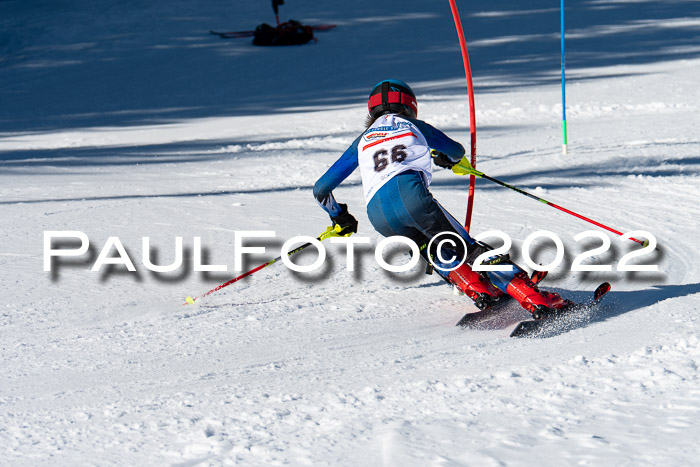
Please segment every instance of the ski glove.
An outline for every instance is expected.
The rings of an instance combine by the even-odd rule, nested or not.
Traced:
[[[333,228],[337,230],[336,226],[340,227],[340,232],[345,234],[352,233],[356,233],[358,226],[358,221],[348,212],[347,205],[338,203],[341,208],[341,213],[334,217],[330,217],[333,222]]]
[[[453,162],[446,154],[433,149],[431,151],[431,156],[433,161],[436,165],[444,168],[451,169],[457,163]]]

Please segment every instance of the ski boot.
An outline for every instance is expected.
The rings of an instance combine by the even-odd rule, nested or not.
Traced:
[[[566,300],[556,293],[539,290],[536,284],[523,271],[516,274],[507,287],[507,293],[511,296],[524,308],[532,313],[533,318],[537,320],[555,315],[559,313],[572,304],[569,300]]]
[[[491,282],[480,274],[472,270],[466,263],[449,273],[448,280],[466,295],[472,299],[479,310],[484,310],[490,308],[504,298],[505,293],[491,284]]]

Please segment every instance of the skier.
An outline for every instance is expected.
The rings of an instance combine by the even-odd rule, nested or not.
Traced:
[[[418,109],[415,94],[405,82],[391,79],[379,82],[370,92],[365,130],[315,184],[314,195],[319,204],[329,215],[335,228],[344,234],[357,233],[358,222],[349,212],[346,204],[338,203],[331,192],[359,166],[369,219],[375,229],[384,236],[402,235],[412,240],[421,248],[421,256],[427,261],[432,260],[441,276],[448,282],[455,285],[473,300],[478,308],[487,309],[508,294],[538,319],[551,314],[570,303],[555,293],[541,291],[522,269],[510,261],[508,255],[492,256],[485,264],[512,264],[512,271],[476,273],[471,267],[475,259],[492,248],[473,239],[459,222],[436,201],[428,190],[432,175],[431,163],[450,169],[464,157],[465,151],[461,144],[451,139],[439,130],[417,118]],[[467,251],[458,241],[454,247],[441,247],[442,251],[426,251],[425,247],[433,237],[444,232],[454,232],[467,243]],[[466,257],[465,263],[450,272],[440,271],[455,266]]]

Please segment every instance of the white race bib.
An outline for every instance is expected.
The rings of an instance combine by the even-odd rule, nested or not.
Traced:
[[[427,187],[431,181],[431,155],[426,139],[416,126],[409,121],[394,114],[389,114],[378,118],[364,133],[358,144],[358,162],[361,174],[366,204],[370,201],[376,192],[389,180],[400,173],[410,170],[421,171]]]

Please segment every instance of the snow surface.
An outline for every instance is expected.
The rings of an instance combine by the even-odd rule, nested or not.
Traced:
[[[360,252],[354,273],[346,270],[343,249],[328,245],[329,257],[321,271],[297,275],[278,263],[187,308],[180,305],[187,295],[196,296],[233,277],[234,231],[275,230],[277,238],[258,242],[268,253],[248,256],[248,268],[275,257],[286,238],[323,232],[329,221],[313,199],[310,187],[362,129],[367,91],[378,81],[391,76],[411,83],[418,95],[421,117],[468,145],[468,111],[461,59],[448,3],[413,0],[331,2],[291,0],[281,8],[282,18],[339,25],[308,46],[256,49],[247,39],[220,40],[208,30],[243,30],[273,19],[268,2],[0,0],[0,212],[2,216],[0,346],[0,465],[269,465],[698,465],[700,410],[698,319],[700,284],[699,200],[700,1],[567,1],[567,97],[570,155],[561,155],[561,100],[559,84],[559,1],[460,2],[475,80],[480,170],[622,231],[649,230],[660,244],[648,261],[659,264],[659,273],[570,273],[571,260],[585,249],[571,238],[595,227],[489,182],[478,182],[473,231],[502,230],[514,239],[514,257],[528,234],[545,227],[561,237],[567,249],[565,264],[545,279],[545,287],[580,301],[603,279],[614,287],[598,310],[538,339],[509,339],[508,333],[527,313],[513,305],[476,331],[453,326],[474,305],[419,268],[397,276],[379,269],[368,246]],[[43,272],[43,231],[80,229],[90,237],[90,254],[62,261],[53,272]],[[465,213],[467,180],[437,169],[432,193],[460,219]],[[186,264],[173,274],[150,273],[141,262],[141,238],[148,235],[160,265],[173,261],[175,237],[183,237]],[[357,172],[335,194],[361,222],[359,234],[380,240],[367,221]],[[89,270],[110,235],[122,240],[138,272],[119,267]],[[229,265],[229,272],[192,273],[193,237],[202,237],[206,262]],[[623,254],[638,247],[613,239],[613,250],[592,261],[616,266]],[[548,262],[555,252],[542,243],[537,260]],[[316,257],[301,253],[300,264]]]

